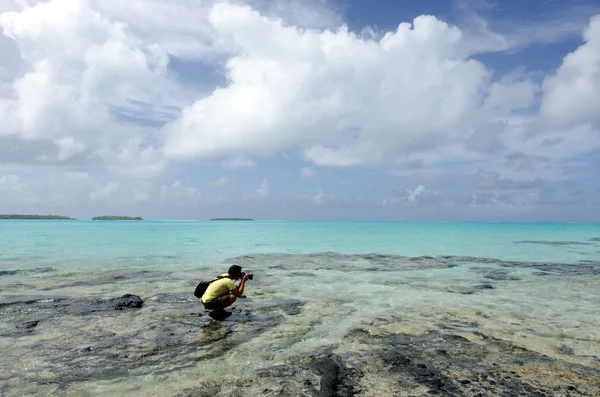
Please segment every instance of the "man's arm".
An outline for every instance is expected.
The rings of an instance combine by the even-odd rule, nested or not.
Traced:
[[[238,287],[231,291],[232,293],[238,297],[241,297],[243,294],[245,286],[245,283],[248,278],[248,275],[244,275],[241,282]]]

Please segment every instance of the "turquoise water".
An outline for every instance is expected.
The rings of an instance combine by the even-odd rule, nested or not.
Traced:
[[[10,395],[125,395],[129,396],[176,395],[189,386],[227,374],[228,381],[254,370],[281,364],[324,347],[341,345],[347,332],[380,323],[396,333],[421,334],[434,330],[458,334],[476,341],[481,334],[561,360],[600,369],[600,224],[532,223],[333,223],[290,222],[186,222],[0,221],[0,352],[0,370],[11,383]],[[179,331],[170,321],[209,321],[192,293],[197,282],[222,273],[233,260],[256,276],[245,288],[246,299],[236,301],[236,313],[216,327],[233,327],[230,335],[215,346],[226,346],[237,338],[246,338],[245,329],[251,334],[244,342],[213,357],[210,350],[195,351],[193,338],[182,344],[189,363],[182,369],[169,353],[151,365],[152,376],[122,371],[116,379],[86,378],[85,382],[63,385],[55,381],[69,370],[55,365],[57,352],[68,352],[79,360],[94,342],[103,346],[94,355],[108,354],[108,363],[122,346],[122,338],[149,342],[131,347],[127,354],[154,354],[157,342]],[[140,310],[112,314],[58,315],[40,305],[37,311],[16,309],[1,303],[15,300],[53,302],[54,297],[110,299],[127,293],[140,296],[145,302]],[[262,316],[284,302],[298,302],[298,313],[283,313],[277,323],[261,322]],[[114,333],[116,346],[104,346],[106,339],[96,340],[106,330]],[[30,320],[41,320],[32,331],[25,334],[17,325]],[[164,332],[147,333],[163,320],[167,325]],[[212,329],[200,326],[196,337],[209,337]],[[255,320],[243,320],[246,312]],[[126,368],[127,360],[118,363]]]
[[[299,254],[322,252],[333,252],[347,254],[373,253],[402,255],[412,257],[427,255],[471,256],[504,260],[565,263],[600,260],[600,234],[600,224],[586,223],[323,223],[301,222],[169,222],[153,221],[131,222],[65,221],[0,221],[0,270],[28,269],[50,267],[58,271],[94,270],[112,268],[137,267],[183,268],[198,266],[213,266],[235,256],[257,253],[276,253]]]

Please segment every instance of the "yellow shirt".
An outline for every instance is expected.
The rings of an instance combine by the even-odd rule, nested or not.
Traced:
[[[211,283],[203,295],[201,301],[206,304],[216,298],[221,296],[236,288],[234,282],[229,278],[225,277],[217,280]],[[224,274],[221,276],[228,276],[228,274]]]

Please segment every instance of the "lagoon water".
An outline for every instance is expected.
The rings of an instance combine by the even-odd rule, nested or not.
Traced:
[[[94,329],[67,309],[68,316],[54,317],[40,305],[36,326],[22,333],[23,310],[4,313],[0,330],[0,371],[5,395],[39,394],[106,395],[175,395],[223,375],[226,370],[235,376],[285,363],[297,356],[329,345],[348,352],[354,345],[340,343],[351,330],[384,323],[395,332],[418,335],[431,330],[448,330],[472,338],[484,334],[551,358],[596,369],[600,368],[600,223],[369,223],[144,221],[140,222],[80,221],[0,221],[0,306],[30,297],[41,305],[58,297],[108,299],[129,293],[141,296],[145,305],[124,323],[122,318],[98,313]],[[115,375],[69,377],[75,369],[58,365],[52,349],[71,351],[62,356],[78,359],[103,329],[144,339],[144,321],[174,314],[165,312],[164,296],[181,303],[176,316],[200,316],[205,327],[210,321],[192,294],[196,282],[224,272],[231,263],[239,263],[256,278],[247,285],[247,300],[238,300],[231,323],[242,328],[228,328],[227,334],[236,348],[224,348],[219,354],[185,350],[177,356],[191,358],[185,363],[169,358]],[[262,314],[279,305],[285,309],[277,319],[256,317],[261,326],[259,333],[246,317],[243,323],[236,323],[245,307]],[[144,346],[130,346],[127,361]],[[242,338],[244,331],[253,337]],[[38,350],[41,344],[50,351]]]
[[[409,256],[438,255],[469,256],[522,261],[573,263],[583,260],[600,260],[600,242],[589,239],[600,238],[600,224],[587,223],[332,223],[294,222],[169,222],[145,221],[141,222],[95,221],[0,221],[0,270],[51,267],[60,272],[131,267],[188,268],[217,265],[227,258],[254,253],[276,253],[299,254],[322,252],[333,252],[345,254],[375,253]],[[535,241],[539,243],[520,243],[524,241]]]

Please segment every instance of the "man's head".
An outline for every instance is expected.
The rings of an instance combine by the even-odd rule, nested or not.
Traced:
[[[242,267],[238,265],[231,265],[228,271],[229,276],[233,279],[240,279],[242,276]]]

